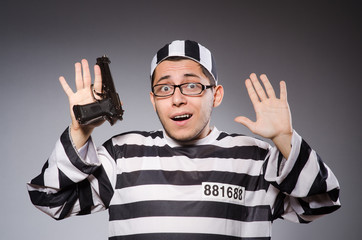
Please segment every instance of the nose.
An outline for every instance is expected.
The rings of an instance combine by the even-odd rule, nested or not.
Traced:
[[[175,90],[174,94],[172,96],[172,101],[173,105],[178,107],[179,106],[184,105],[182,104],[186,104],[186,99],[185,94],[184,96],[181,92],[181,90],[178,86]]]

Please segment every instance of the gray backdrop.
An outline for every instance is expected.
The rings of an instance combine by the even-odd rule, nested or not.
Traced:
[[[338,177],[342,188],[341,192],[342,208],[333,214],[307,225],[295,224],[280,220],[274,222],[273,239],[285,240],[324,239],[362,239],[360,228],[361,202],[361,127],[361,53],[361,7],[358,2],[346,1],[320,1],[316,3],[301,1],[145,1],[20,1],[13,0],[0,2],[0,53],[1,85],[0,89],[1,127],[1,166],[0,229],[1,239],[107,239],[107,212],[59,221],[54,220],[34,208],[29,200],[25,184],[39,173],[59,136],[69,123],[67,99],[58,81],[58,77],[63,74],[74,88],[74,63],[86,57],[93,64],[96,58],[106,53],[112,61],[111,68],[117,89],[124,104],[124,121],[112,127],[107,123],[95,132],[94,139],[98,145],[116,133],[129,130],[153,130],[161,127],[149,101],[149,86],[148,77],[151,59],[157,50],[166,43],[176,39],[192,39],[198,41],[212,50],[216,59],[220,80],[226,92],[223,104],[213,112],[213,122],[218,128],[229,132],[250,133],[246,128],[234,122],[234,117],[241,114],[254,118],[254,112],[243,83],[251,72],[266,73],[277,88],[280,80],[286,80],[294,128],[314,147]]]

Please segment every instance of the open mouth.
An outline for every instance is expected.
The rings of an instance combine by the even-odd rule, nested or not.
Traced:
[[[191,114],[184,114],[180,115],[177,116],[173,117],[172,116],[172,120],[177,121],[182,121],[190,119],[192,116]]]

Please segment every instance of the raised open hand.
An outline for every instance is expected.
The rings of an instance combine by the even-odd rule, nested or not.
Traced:
[[[256,122],[252,122],[249,118],[242,116],[235,117],[235,121],[245,125],[253,133],[272,140],[277,145],[282,138],[284,140],[281,142],[290,144],[291,137],[293,131],[291,117],[289,106],[287,100],[287,93],[285,81],[280,81],[280,98],[276,97],[274,90],[266,75],[262,74],[260,78],[264,85],[264,89],[258,79],[256,74],[252,73],[249,79],[245,80],[245,84],[256,114]]]
[[[83,137],[87,139],[94,128],[95,127],[103,123],[104,122],[100,122],[96,124],[84,126],[80,125],[75,118],[73,110],[73,105],[83,105],[97,101],[95,98],[100,98],[92,92],[93,90],[97,92],[102,92],[102,82],[101,71],[98,65],[94,65],[94,71],[95,77],[94,84],[92,90],[92,81],[89,67],[87,59],[83,59],[80,64],[79,62],[75,63],[75,75],[76,93],[72,90],[63,76],[59,77],[59,80],[62,86],[64,91],[68,97],[69,101],[71,118],[72,120],[72,135],[74,142],[77,139],[82,139],[79,143],[81,146],[84,141]],[[82,136],[77,136],[73,135],[76,131],[81,132]]]

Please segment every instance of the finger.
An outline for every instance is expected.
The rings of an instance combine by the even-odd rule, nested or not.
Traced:
[[[254,105],[258,103],[259,103],[259,98],[256,92],[250,79],[246,79],[245,83],[249,97],[250,98],[253,105]]]
[[[75,62],[75,77],[76,89],[78,90],[83,89],[84,85],[83,87],[83,81],[81,69],[81,65],[78,61],[76,64]]]
[[[261,101],[265,100],[267,97],[264,90],[259,81],[255,73],[252,73],[250,76],[250,78],[252,82],[256,92],[259,97]]]
[[[235,118],[234,121],[242,124],[252,131],[253,132],[253,130],[252,130],[254,125],[254,124],[255,123],[248,118],[243,116],[239,116]]]
[[[94,89],[95,91],[100,93],[101,91],[102,93],[102,79],[100,67],[97,65],[95,65],[94,68],[95,78],[94,85]]]
[[[83,74],[83,80],[84,88],[86,88],[90,87],[91,83],[91,76],[89,68],[88,61],[86,59],[82,59],[81,64],[82,62]]]
[[[287,101],[287,90],[285,81],[281,81],[280,84],[280,99],[284,101]]]
[[[72,90],[68,84],[63,76],[60,76],[59,79],[61,85],[64,91],[69,98],[72,94],[74,94]]]
[[[275,92],[270,82],[265,74],[262,74],[260,77],[260,78],[262,81],[265,88],[265,90],[269,98],[276,98]]]

